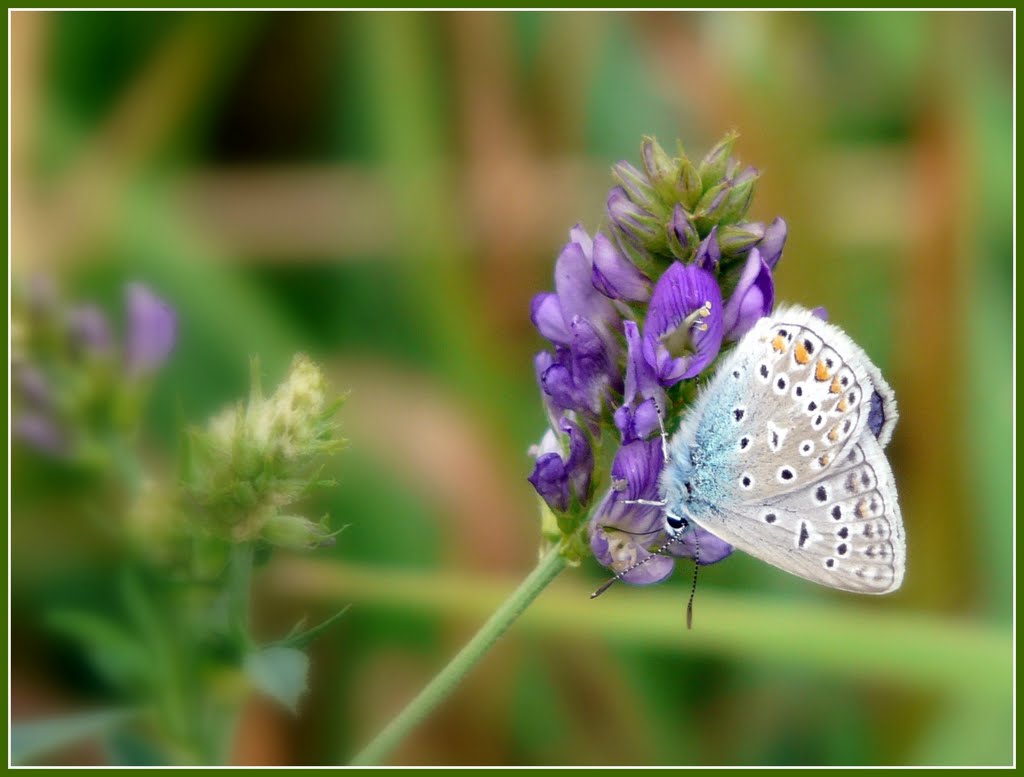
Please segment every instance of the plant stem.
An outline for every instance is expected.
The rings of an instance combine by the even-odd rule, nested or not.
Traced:
[[[361,751],[351,760],[350,765],[373,765],[378,763],[436,707],[440,704],[541,592],[567,565],[557,546],[543,557],[535,568],[462,649],[406,707]]]
[[[249,616],[253,554],[253,547],[251,543],[244,542],[235,544],[231,547],[228,571],[229,614],[231,630],[242,640],[247,640],[249,636]]]

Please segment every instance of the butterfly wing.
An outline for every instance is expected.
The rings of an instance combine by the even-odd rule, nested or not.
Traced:
[[[761,320],[738,344],[697,402],[672,446],[671,457],[689,457],[689,472],[675,471],[668,478],[689,482],[694,493],[686,512],[696,523],[740,549],[796,575],[839,589],[876,593],[890,592],[900,586],[905,568],[905,541],[892,473],[882,450],[898,417],[892,391],[865,354],[843,331],[801,308],[780,308],[772,317]],[[669,503],[673,501],[672,489],[665,489]]]

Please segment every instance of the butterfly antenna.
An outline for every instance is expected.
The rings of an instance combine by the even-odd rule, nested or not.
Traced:
[[[624,575],[645,564],[660,554],[672,544],[680,540],[678,536],[672,536],[668,541],[654,551],[650,551],[650,555],[636,562],[625,569],[608,580],[590,595],[591,600],[596,598],[602,594],[616,582],[622,579]],[[623,532],[628,533],[632,534],[632,532]]]
[[[694,570],[691,590],[687,606],[686,617],[687,628],[692,630],[693,612],[693,607],[697,586],[699,567],[699,535],[695,528],[694,533],[695,554],[694,552]]]

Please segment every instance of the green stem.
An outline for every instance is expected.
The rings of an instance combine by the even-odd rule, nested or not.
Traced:
[[[350,765],[375,765],[382,761],[395,746],[437,706],[441,703],[542,591],[567,565],[558,546],[541,559],[537,566],[462,649],[406,707],[360,752],[351,760]]]
[[[232,636],[237,640],[243,651],[248,650],[252,640],[249,629],[251,586],[254,550],[252,543],[242,542],[231,546],[226,584],[228,597],[228,621]],[[217,709],[212,718],[196,713],[196,721],[202,721],[200,738],[205,740],[205,761],[212,765],[226,765],[231,754],[244,698],[221,699],[223,706]],[[208,686],[203,693],[209,693]]]
[[[249,616],[253,554],[253,547],[251,543],[243,542],[232,545],[230,556],[228,572],[229,610],[230,625],[235,635],[242,640],[249,640]]]

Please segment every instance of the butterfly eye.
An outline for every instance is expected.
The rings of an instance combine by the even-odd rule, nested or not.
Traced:
[[[670,516],[672,515],[666,517],[666,522],[669,527],[675,530],[682,529],[686,522],[685,520],[677,516]]]

